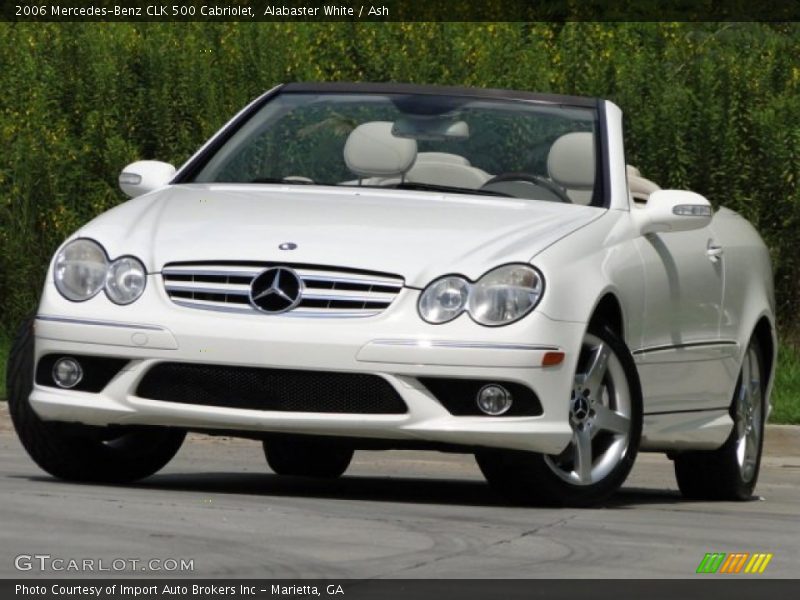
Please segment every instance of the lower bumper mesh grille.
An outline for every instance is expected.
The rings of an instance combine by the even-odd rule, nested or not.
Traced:
[[[188,404],[269,411],[368,414],[402,414],[407,412],[407,407],[392,385],[379,376],[370,374],[274,369],[179,363],[161,363],[150,369],[139,384],[137,395],[143,398]]]

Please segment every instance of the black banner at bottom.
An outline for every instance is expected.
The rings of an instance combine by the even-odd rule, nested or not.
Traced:
[[[59,579],[0,580],[0,595],[1,599],[96,600],[265,600],[319,598],[330,600],[429,600],[543,599],[554,600],[580,598],[624,600],[713,600],[715,596],[727,599],[800,598],[800,580],[777,580],[733,576],[727,578],[712,576],[681,580],[640,579],[636,580],[466,580],[462,579],[416,580],[389,579],[373,580],[279,580],[103,579]]]

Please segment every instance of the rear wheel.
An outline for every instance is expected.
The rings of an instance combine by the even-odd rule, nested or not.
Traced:
[[[585,334],[570,398],[569,420],[572,431],[572,440],[565,450],[557,455],[491,450],[478,452],[475,458],[490,484],[501,493],[515,501],[553,505],[585,506],[600,502],[617,490],[631,470],[638,448],[641,431],[642,409],[641,393],[633,360],[626,346],[615,332],[603,326]]]
[[[276,439],[264,441],[263,446],[268,465],[277,475],[334,479],[342,475],[348,467],[354,455],[354,449],[324,440],[306,439]]]
[[[29,319],[19,330],[12,345],[7,366],[7,397],[13,424],[23,446],[34,461],[49,474],[65,480],[103,482],[126,482],[141,479],[158,471],[172,459],[180,447],[185,436],[184,431],[162,428],[138,427],[92,427],[80,424],[43,421],[33,410],[28,399],[33,388],[34,356],[33,319]]]
[[[766,378],[763,356],[758,340],[754,337],[750,342],[746,351],[730,410],[734,425],[733,430],[723,446],[713,451],[696,451],[679,454],[674,459],[675,473],[679,488],[685,497],[695,499],[745,500],[751,497],[757,481],[762,453],[764,425],[766,420],[765,391]]]

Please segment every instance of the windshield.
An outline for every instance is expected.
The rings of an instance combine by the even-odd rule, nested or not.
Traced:
[[[596,184],[598,119],[596,109],[527,101],[486,99],[432,94],[300,93],[282,93],[260,108],[206,160],[190,181],[201,183],[269,183],[396,188],[493,195],[556,202],[602,205],[600,186]]]

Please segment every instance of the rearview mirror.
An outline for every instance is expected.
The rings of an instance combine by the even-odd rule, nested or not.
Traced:
[[[170,182],[176,171],[174,165],[158,161],[145,160],[132,163],[124,168],[118,178],[119,186],[124,193],[131,198],[139,196],[164,186]]]
[[[428,140],[432,141],[461,140],[469,138],[469,126],[465,121],[443,116],[428,116],[415,115],[411,116],[402,116],[393,123],[392,134],[396,137],[414,139],[420,141]]]
[[[713,209],[708,200],[695,192],[679,190],[657,190],[650,195],[645,206],[639,209],[634,209],[633,213],[639,222],[641,234],[683,231],[693,230],[703,228],[709,224],[713,215]]]

